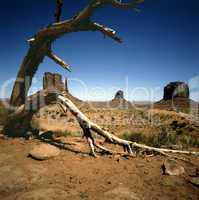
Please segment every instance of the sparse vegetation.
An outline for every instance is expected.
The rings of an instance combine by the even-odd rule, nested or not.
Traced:
[[[167,130],[166,129],[162,129],[160,133],[153,134],[149,135],[147,135],[143,133],[138,133],[134,132],[128,133],[124,133],[122,137],[127,140],[133,141],[146,144],[150,146],[158,147],[168,147],[172,148],[179,147],[185,148],[194,147],[199,147],[199,138],[195,136],[191,135],[186,134],[188,133],[179,134],[179,132],[167,132]]]
[[[81,199],[85,199],[89,197],[87,192],[80,192],[80,197]]]

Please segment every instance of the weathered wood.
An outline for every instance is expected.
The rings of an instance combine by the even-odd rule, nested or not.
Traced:
[[[59,22],[61,18],[63,4],[64,2],[64,0],[56,0],[56,9],[54,17],[55,17],[55,22]]]
[[[30,48],[23,62],[17,75],[17,76],[12,92],[10,102],[12,106],[19,106],[23,104],[25,104],[25,100],[27,96],[28,92],[29,89],[32,83],[32,79],[36,72],[40,63],[42,62],[45,56],[46,52],[45,47],[41,48],[37,47],[39,48],[30,47]]]

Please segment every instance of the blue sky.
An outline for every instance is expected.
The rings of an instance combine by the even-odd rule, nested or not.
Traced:
[[[142,8],[142,12],[138,13],[128,10],[117,9],[110,6],[102,8],[93,16],[93,20],[115,29],[123,39],[123,43],[119,44],[108,38],[104,39],[103,35],[97,32],[81,32],[69,34],[55,42],[53,49],[57,54],[72,66],[72,73],[65,71],[48,58],[41,64],[37,73],[31,89],[32,92],[42,87],[42,76],[45,71],[58,72],[69,79],[69,89],[73,95],[82,99],[97,100],[107,100],[112,98],[116,90],[120,89],[124,90],[126,97],[131,100],[159,100],[163,95],[163,88],[167,83],[178,80],[192,83],[191,85],[191,98],[198,99],[197,92],[192,92],[198,90],[199,62],[199,0],[146,0]],[[0,18],[1,24],[0,39],[1,50],[0,57],[0,63],[1,69],[0,78],[1,94],[2,92],[2,86],[6,85],[6,96],[9,96],[12,86],[12,80],[16,75],[23,58],[28,48],[27,40],[41,28],[52,22],[55,6],[55,0],[44,0],[40,1],[28,0],[13,0],[11,1],[0,1]],[[66,19],[72,17],[88,3],[88,0],[65,0],[62,19]]]

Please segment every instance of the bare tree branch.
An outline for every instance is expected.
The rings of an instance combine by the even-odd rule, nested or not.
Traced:
[[[110,28],[104,26],[98,23],[91,23],[90,25],[90,29],[95,31],[97,30],[103,33],[104,35],[109,37],[120,43],[122,43],[122,39],[118,36],[116,35],[116,31]]]
[[[58,64],[65,69],[69,71],[72,71],[70,69],[70,65],[66,63],[60,58],[53,53],[52,50],[49,50],[47,54],[47,56],[53,60]]]
[[[51,24],[37,32],[32,39],[28,40],[30,47],[21,65],[13,88],[10,103],[14,106],[19,106],[25,103],[25,101],[27,94],[32,82],[32,79],[38,69],[40,63],[44,60],[45,56],[50,56],[53,60],[66,69],[68,69],[68,65],[63,61],[52,53],[49,54],[49,46],[59,38],[64,36],[65,34],[75,32],[89,30],[93,31],[97,30],[101,32],[105,35],[113,39],[118,42],[122,42],[122,40],[117,36],[115,31],[109,28],[103,26],[97,23],[91,23],[90,19],[96,10],[106,5],[112,5],[119,8],[135,8],[139,4],[143,2],[143,0],[136,0],[131,3],[122,3],[118,1],[108,0],[90,0],[89,4],[81,11],[77,15],[72,18],[68,20],[56,23]],[[29,85],[25,85],[25,81],[26,77],[29,77]]]
[[[90,2],[87,7],[86,7],[74,17],[74,24],[76,24],[80,23],[80,22],[85,20],[89,20],[90,18],[96,10],[105,5],[110,3],[110,0],[90,0]]]
[[[59,22],[61,17],[62,9],[64,1],[65,0],[56,0],[56,9],[54,17],[55,17],[55,22]]]
[[[143,3],[145,1],[143,0],[133,0],[132,2],[128,3],[122,3],[122,1],[114,0],[112,0],[112,5],[117,8],[130,9],[136,9],[137,11],[137,6]]]

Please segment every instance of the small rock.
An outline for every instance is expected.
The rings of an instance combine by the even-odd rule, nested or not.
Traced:
[[[172,176],[178,176],[185,173],[184,167],[180,166],[176,161],[170,159],[166,159],[162,167],[163,171],[163,175],[164,174]]]
[[[60,150],[56,147],[49,144],[41,144],[36,146],[30,151],[29,155],[34,158],[38,160],[45,160],[58,156],[60,154]]]
[[[33,137],[33,133],[31,131],[27,131],[27,133],[25,135],[25,139],[28,140],[32,139]]]
[[[189,179],[190,183],[191,183],[196,186],[199,187],[199,177],[193,177]]]

